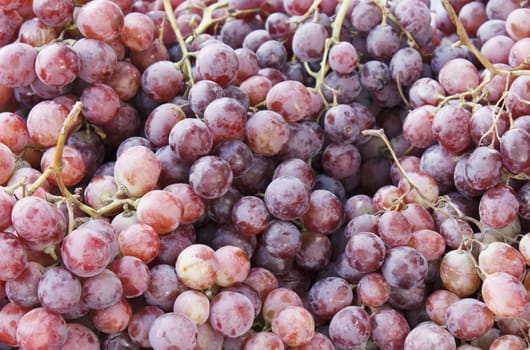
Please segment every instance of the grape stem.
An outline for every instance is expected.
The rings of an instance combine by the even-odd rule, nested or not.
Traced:
[[[316,78],[314,90],[318,92],[322,99],[325,107],[328,108],[328,103],[323,93],[322,88],[324,85],[326,75],[330,68],[327,61],[330,48],[335,43],[339,41],[340,37],[340,33],[344,19],[351,4],[353,0],[343,0],[338,11],[334,21],[332,25],[332,33],[331,38],[327,38],[325,41],[324,51],[319,72],[317,73],[311,72],[309,69],[308,73],[312,76]],[[305,69],[309,68],[308,64],[304,61]]]
[[[175,34],[182,53],[182,57],[181,61],[177,62],[177,65],[184,64],[184,73],[189,79],[192,85],[194,84],[192,73],[192,69],[186,44],[178,26],[170,1],[171,0],[163,0],[164,8],[167,17]]]
[[[203,12],[202,20],[198,26],[194,31],[195,35],[199,35],[205,32],[211,25],[224,19],[225,18],[215,19],[213,17],[213,12],[218,9],[228,6],[228,1],[221,1],[223,2],[218,2],[207,7]],[[193,41],[193,36],[189,36],[185,41],[189,43],[192,39]],[[168,1],[169,0],[164,0],[164,2]]]
[[[388,8],[388,2],[385,4],[382,3],[381,0],[375,0],[374,2],[381,10],[383,14],[382,25],[388,25],[386,20],[389,19],[400,29],[401,33],[405,35],[410,45],[415,49],[421,52],[420,47],[415,40],[408,30],[403,27],[398,19],[392,14]]]
[[[390,142],[385,134],[383,129],[369,129],[365,130],[362,130],[362,134],[366,136],[371,136],[376,137],[381,139],[389,151],[392,158],[398,169],[410,185],[426,202],[430,202],[421,191],[418,185],[414,182],[403,168],[397,156],[392,147]]]
[[[444,7],[451,21],[456,26],[456,32],[460,40],[453,45],[458,46],[465,46],[478,60],[486,69],[490,71],[492,77],[496,75],[511,76],[515,76],[530,75],[530,70],[522,69],[501,69],[497,67],[486,58],[474,44],[473,44],[468,35],[465,28],[459,19],[454,9],[448,0],[441,0]]]
[[[92,208],[83,203],[70,192],[64,183],[61,176],[62,164],[62,157],[65,144],[69,134],[75,126],[82,108],[82,103],[78,101],[74,105],[64,122],[56,145],[54,156],[52,162],[41,175],[32,185],[27,191],[27,195],[33,194],[47,179],[50,175],[54,174],[57,180],[58,187],[67,202],[73,203],[86,213],[92,217],[97,217],[98,213]]]

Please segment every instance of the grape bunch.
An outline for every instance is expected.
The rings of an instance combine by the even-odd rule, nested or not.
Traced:
[[[67,0],[0,0],[0,349],[49,350],[87,349],[224,350],[344,350],[348,349],[423,350],[527,349],[530,345],[530,109],[530,4],[516,0]]]

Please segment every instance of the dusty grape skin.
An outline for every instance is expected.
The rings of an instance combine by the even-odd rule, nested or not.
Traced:
[[[135,146],[128,149],[117,158],[114,170],[114,176],[117,184],[124,187],[129,195],[135,197],[139,197],[156,187],[161,170],[160,163],[153,152],[149,149],[143,146]]]
[[[41,349],[60,350],[66,341],[67,335],[67,325],[64,319],[60,316],[42,307],[38,307],[25,314],[19,321],[16,332],[16,338],[19,346],[29,349]]]
[[[0,63],[0,84],[11,88],[24,86],[28,85],[37,77],[33,67],[37,56],[37,54],[34,48],[27,44],[21,43],[12,43],[4,46],[0,49]],[[27,68],[31,66],[31,70]]]
[[[352,235],[346,243],[345,251],[345,255],[347,258],[350,265],[357,270],[364,273],[369,273],[377,271],[383,264],[385,259],[386,249],[384,242],[380,237],[371,232],[359,232]]]
[[[416,350],[432,348],[447,350],[456,350],[456,343],[454,338],[448,331],[432,322],[424,322],[415,327],[405,338],[404,349],[411,350]]]
[[[486,306],[494,313],[496,317],[513,318],[519,316],[525,311],[527,303],[527,291],[522,283],[513,276],[504,272],[496,272],[486,277],[482,285],[481,290]]]
[[[160,238],[157,232],[149,225],[138,223],[140,224],[134,224],[119,233],[118,236],[119,248],[122,255],[127,256],[134,256],[147,263],[152,262],[158,253],[160,245]]]
[[[394,309],[383,309],[378,310],[370,315],[371,336],[375,343],[384,350],[390,350],[403,348],[406,337],[410,331],[410,327],[403,315]]]
[[[77,276],[86,277],[94,276],[103,271],[110,261],[111,257],[111,249],[106,240],[101,237],[94,231],[87,228],[78,228],[66,236],[61,247],[61,255],[63,262],[68,269]]]
[[[82,288],[80,280],[66,269],[63,267],[52,267],[45,272],[41,278],[38,285],[37,293],[40,304],[49,310],[58,314],[68,312],[80,301],[82,294]]]
[[[353,300],[353,293],[347,281],[341,278],[335,277],[329,277],[315,282],[308,293],[308,302],[314,314],[325,319],[331,319],[333,315],[343,308],[351,304]]]
[[[171,312],[160,315],[153,321],[149,330],[149,341],[152,346],[159,349],[170,349],[173,345],[183,349],[192,349],[196,344],[197,329],[194,323],[187,317],[177,313]]]
[[[31,310],[31,308],[27,307],[20,306],[14,303],[10,302],[3,306],[0,312],[0,341],[10,346],[17,346],[16,331],[18,322],[25,314]]]
[[[272,332],[278,335],[285,344],[292,347],[303,345],[311,340],[314,334],[315,326],[313,316],[305,308],[296,306],[289,306],[276,314],[272,321]]]
[[[226,45],[221,43],[213,43],[215,44],[205,46],[199,51],[199,55],[197,57],[197,71],[206,79],[214,81],[220,85],[225,86],[235,79],[237,74],[239,64],[238,63],[237,57],[233,49]]]
[[[243,350],[256,350],[265,348],[272,350],[281,350],[284,348],[284,344],[279,336],[271,332],[263,331],[252,334],[245,343]]]
[[[484,335],[492,328],[494,321],[494,315],[483,302],[469,298],[465,298],[451,304],[447,309],[445,317],[445,322],[449,331],[458,338],[469,341],[476,339]],[[474,315],[473,319],[469,318],[470,313]]]
[[[440,270],[440,277],[445,288],[454,293],[460,297],[466,297],[471,295],[480,288],[480,277],[479,277],[472,259],[468,253],[460,252],[454,250],[447,253],[442,259]]]
[[[369,314],[361,308],[356,306],[349,306],[340,310],[331,320],[329,327],[329,332],[330,338],[338,349],[346,349],[360,345],[361,345],[368,340],[371,330]]]
[[[316,190],[311,193],[309,210],[302,216],[302,223],[304,224],[305,228],[316,233],[328,234],[338,228],[342,222],[342,205],[337,196],[329,191],[323,190]]]
[[[8,299],[12,302],[23,307],[30,307],[37,306],[39,303],[37,292],[37,287],[39,282],[45,271],[44,266],[36,262],[28,261],[22,273],[16,278],[5,282],[5,293]]]
[[[234,338],[242,335],[248,331],[251,327],[255,316],[253,306],[250,300],[245,296],[239,293],[227,291],[222,291],[217,294],[211,302],[210,317],[209,322],[213,329],[228,337]]]
[[[427,273],[427,261],[423,255],[413,248],[404,246],[391,248],[387,253],[383,264],[381,270],[387,281],[392,287],[406,288],[410,288],[423,282]]]

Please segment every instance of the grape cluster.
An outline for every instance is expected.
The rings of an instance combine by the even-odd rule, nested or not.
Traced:
[[[345,349],[421,350],[528,349],[530,334],[530,110],[530,6],[517,0],[388,0],[0,0],[0,348],[34,350],[102,349],[207,350],[324,350]]]

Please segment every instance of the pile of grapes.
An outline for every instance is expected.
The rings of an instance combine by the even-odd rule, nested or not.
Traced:
[[[528,349],[530,336],[530,109],[530,6],[522,0],[445,0],[436,4],[417,0],[0,0],[0,349],[49,350],[93,349],[218,350],[350,350],[354,349],[427,350]]]

